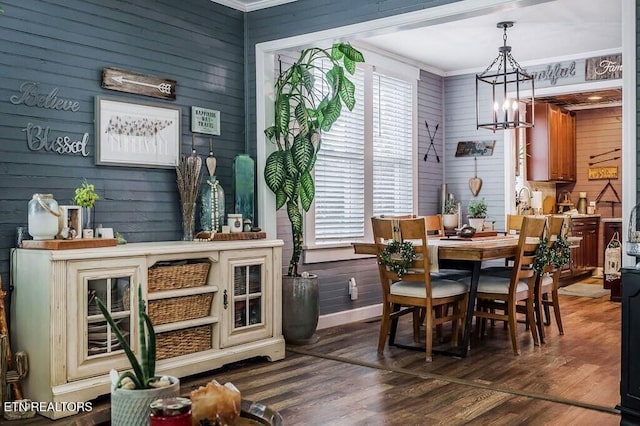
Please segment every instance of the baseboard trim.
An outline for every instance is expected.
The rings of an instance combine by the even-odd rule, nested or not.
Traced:
[[[377,304],[360,308],[324,315],[319,317],[317,329],[323,329],[353,322],[360,321],[377,317],[380,317],[382,313],[382,304]]]

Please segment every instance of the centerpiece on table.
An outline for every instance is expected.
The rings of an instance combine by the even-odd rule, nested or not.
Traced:
[[[480,232],[483,230],[484,222],[487,216],[487,204],[484,198],[479,199],[475,199],[470,201],[468,207],[468,221],[470,226],[474,228],[476,232]]]
[[[447,198],[444,204],[442,214],[443,225],[444,229],[455,229],[458,225],[458,214],[459,214],[455,200],[452,198]]]

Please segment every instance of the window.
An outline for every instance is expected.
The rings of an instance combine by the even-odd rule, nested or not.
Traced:
[[[370,217],[374,215],[389,215],[410,214],[415,211],[416,166],[414,149],[416,88],[417,78],[400,78],[376,69],[366,62],[350,78],[356,86],[356,106],[352,112],[345,108],[330,131],[322,133],[322,144],[314,170],[315,174],[316,193],[313,207],[306,217],[305,236],[305,262],[310,262],[343,259],[349,251],[353,255],[349,242],[371,240]],[[337,254],[335,248],[346,246],[347,250]]]

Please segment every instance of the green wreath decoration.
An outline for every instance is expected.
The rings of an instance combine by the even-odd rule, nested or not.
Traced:
[[[548,237],[543,237],[536,251],[536,258],[533,265],[534,270],[539,276],[543,273],[546,266],[551,264],[555,269],[559,269],[570,261],[570,248],[567,238],[560,236],[549,246],[549,241]]]
[[[390,269],[397,274],[399,278],[406,274],[416,258],[416,254],[413,245],[410,241],[399,242],[394,240],[389,243],[381,252],[379,255],[379,263]],[[398,257],[393,255],[399,255],[399,260]]]

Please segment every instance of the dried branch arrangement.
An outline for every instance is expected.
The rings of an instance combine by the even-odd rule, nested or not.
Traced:
[[[183,223],[188,223],[193,224],[195,213],[195,206],[200,188],[200,176],[202,164],[202,158],[197,155],[195,149],[189,157],[182,156],[178,165],[176,168],[177,182],[182,207]]]

